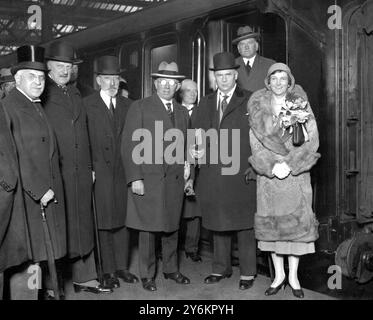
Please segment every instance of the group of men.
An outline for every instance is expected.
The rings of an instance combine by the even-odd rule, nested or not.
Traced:
[[[215,92],[202,98],[196,107],[197,85],[180,74],[176,62],[162,62],[157,71],[153,73],[155,92],[152,96],[133,102],[118,94],[121,72],[118,57],[104,56],[97,59],[96,80],[99,90],[83,98],[72,75],[79,62],[72,46],[60,41],[53,43],[44,56],[44,49],[36,46],[24,46],[17,49],[18,63],[10,69],[16,85],[0,103],[0,248],[0,272],[9,271],[11,297],[36,298],[38,292],[28,284],[30,266],[38,266],[43,272],[47,298],[57,298],[46,263],[48,259],[48,246],[52,247],[59,276],[67,266],[71,268],[75,292],[109,293],[121,285],[118,278],[128,283],[138,283],[138,278],[128,271],[130,229],[139,232],[139,272],[143,288],[150,291],[156,291],[156,239],[160,237],[164,277],[183,285],[192,282],[179,269],[177,249],[181,216],[188,218],[186,253],[193,261],[201,261],[198,251],[200,225],[213,232],[213,252],[212,273],[204,279],[207,284],[216,283],[231,276],[231,238],[237,234],[241,277],[239,287],[243,290],[252,287],[256,271],[256,248],[253,227],[253,218],[256,208],[256,182],[246,178],[250,149],[246,105],[252,91],[262,88],[267,69],[275,61],[258,56],[258,34],[248,27],[241,27],[235,42],[241,57],[235,59],[233,54],[226,52],[215,54],[212,69],[214,73],[217,88]],[[226,129],[230,138],[234,129],[240,129],[239,171],[232,175],[221,174],[226,165],[220,160],[216,163],[184,163],[190,148],[186,144],[187,131],[190,127],[206,131]],[[97,271],[94,253],[96,237],[102,263],[102,277]],[[155,138],[147,144],[139,138],[146,138],[147,134],[164,137],[161,150]],[[142,152],[136,156],[140,145],[152,161],[140,161]],[[45,211],[49,237],[45,236],[41,213]],[[177,129],[177,134],[170,140],[165,137],[170,129]],[[181,88],[182,105],[175,100],[175,94]],[[206,155],[215,146],[206,143]],[[227,144],[228,154],[232,153],[233,145]],[[168,155],[170,149],[184,152]],[[0,273],[0,290],[2,293],[2,278]],[[221,144],[219,134],[217,144]]]

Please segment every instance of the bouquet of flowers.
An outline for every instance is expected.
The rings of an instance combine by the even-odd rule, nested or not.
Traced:
[[[289,133],[293,135],[293,145],[298,146],[302,145],[306,141],[308,140],[308,135],[306,130],[304,124],[309,118],[311,114],[306,111],[308,101],[303,99],[302,97],[294,93],[288,93],[285,98],[285,105],[281,109],[279,116],[280,125],[282,128],[284,134],[287,129],[289,129]]]

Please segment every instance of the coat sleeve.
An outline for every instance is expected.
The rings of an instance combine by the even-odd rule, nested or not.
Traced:
[[[314,115],[310,106],[309,106],[307,111],[311,114],[310,118],[305,124],[309,140],[302,144],[301,146],[292,148],[288,155],[284,157],[284,160],[288,165],[291,170],[291,174],[295,176],[310,170],[314,166],[318,159],[321,155],[317,152],[319,145],[319,138],[317,126],[316,121]]]
[[[137,180],[143,180],[144,176],[142,170],[142,166],[140,163],[136,163],[139,159],[135,155],[139,153],[140,149],[139,147],[142,142],[141,142],[133,138],[137,136],[144,137],[145,131],[143,127],[142,110],[141,101],[135,101],[131,106],[127,114],[125,123],[122,135],[121,150],[122,159],[126,174],[127,184]]]
[[[87,99],[83,99],[83,104],[86,110],[87,114],[87,119],[88,133],[90,149],[92,164],[93,171],[95,171],[95,164],[97,161],[96,150],[98,150],[96,141],[97,141],[96,137],[97,129],[95,125],[95,118],[94,113],[91,106],[90,105],[90,101]]]

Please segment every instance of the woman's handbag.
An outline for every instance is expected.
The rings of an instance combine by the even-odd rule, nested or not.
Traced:
[[[300,146],[305,142],[305,138],[303,128],[303,124],[298,122],[295,122],[293,125],[293,145],[296,146]]]

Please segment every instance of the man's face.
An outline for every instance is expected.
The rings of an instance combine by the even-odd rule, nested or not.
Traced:
[[[198,95],[198,91],[197,86],[194,82],[190,81],[186,82],[184,82],[181,87],[182,93],[182,103],[187,104],[187,105],[195,103],[196,100]]]
[[[29,98],[34,99],[38,98],[42,93],[44,89],[45,83],[45,75],[43,71],[28,69],[24,69],[18,71],[15,75],[16,87],[20,89],[25,93],[26,93]]]
[[[166,100],[171,100],[174,96],[176,92],[180,87],[178,80],[167,78],[159,78],[154,81],[154,83],[158,96]]]
[[[270,76],[269,81],[269,85],[272,92],[277,96],[284,96],[286,93],[289,86],[289,78],[287,73],[283,71],[279,72],[276,72]]]
[[[61,85],[65,85],[69,82],[71,78],[72,68],[72,63],[63,62],[59,61],[53,61],[51,60],[47,62],[48,70],[49,68],[49,73],[51,77],[57,84]]]
[[[234,69],[226,69],[228,70],[223,70],[215,71],[214,73],[217,85],[220,90],[224,93],[228,93],[235,86],[237,78],[237,71]]]
[[[259,47],[258,43],[255,38],[249,38],[240,41],[237,46],[238,48],[238,50],[241,56],[245,58],[251,58],[255,56],[257,52]]]
[[[119,75],[97,75],[96,80],[101,90],[105,91],[110,97],[114,97],[117,95],[118,91],[120,78]]]
[[[78,70],[79,68],[77,64],[73,64],[72,66],[71,73],[70,81],[73,82],[77,80],[78,76]]]

